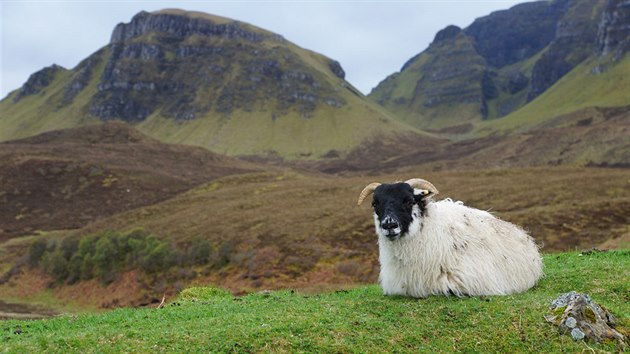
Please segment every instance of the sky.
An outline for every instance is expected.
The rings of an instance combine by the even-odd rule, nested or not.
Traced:
[[[340,62],[346,73],[346,80],[366,94],[388,75],[398,71],[407,60],[427,48],[438,31],[452,24],[465,28],[478,18],[526,1],[498,0],[414,0],[386,1],[356,0],[238,1],[139,1],[105,0],[0,0],[0,99],[21,86],[31,74],[54,63],[69,69],[108,43],[115,25],[121,22],[129,22],[134,15],[142,10],[154,11],[166,8],[178,8],[209,13],[249,23],[282,35],[288,40],[304,48],[316,51]]]

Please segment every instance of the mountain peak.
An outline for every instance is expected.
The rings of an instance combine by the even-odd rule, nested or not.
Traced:
[[[115,28],[111,37],[110,44],[124,42],[151,32],[164,33],[179,38],[183,38],[194,35],[199,35],[205,37],[221,37],[233,39],[242,39],[254,42],[260,42],[264,40],[285,41],[283,37],[248,24],[226,18],[205,13],[178,9],[165,9],[149,13],[145,11],[141,11],[133,17],[129,23],[119,23]]]
[[[434,38],[434,43],[442,41],[456,37],[458,34],[462,32],[461,28],[455,25],[450,25],[445,28],[439,31],[438,32]]]

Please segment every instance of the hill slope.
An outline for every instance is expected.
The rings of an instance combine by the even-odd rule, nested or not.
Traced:
[[[25,139],[0,143],[0,240],[41,231],[79,228],[94,220],[139,207],[154,204],[201,184],[223,176],[261,170],[257,166],[227,157],[218,155],[201,148],[161,143],[142,134],[124,123],[116,122],[51,132]]]
[[[590,294],[594,301],[604,306],[618,319],[616,329],[628,335],[630,312],[629,287],[622,281],[630,276],[630,252],[626,251],[584,254],[570,253],[544,256],[546,275],[535,288],[523,294],[477,298],[431,297],[423,300],[395,297],[384,297],[376,286],[365,287],[312,296],[287,291],[254,294],[236,298],[221,290],[209,288],[189,288],[162,309],[121,309],[99,315],[66,316],[38,321],[2,321],[3,349],[8,352],[91,351],[106,343],[110,351],[152,352],[158,350],[181,352],[213,351],[276,352],[521,352],[578,352],[586,349],[612,351],[624,349],[612,340],[601,344],[575,341],[544,320],[550,302],[560,294],[573,290]]]
[[[170,9],[151,13],[140,12],[128,23],[120,23],[113,31],[110,43],[84,60],[71,71],[54,65],[32,75],[22,88],[12,93],[0,103],[0,141],[29,136],[45,131],[116,119],[132,123],[141,131],[162,141],[203,146],[217,152],[232,155],[277,155],[287,158],[318,158],[342,155],[366,139],[377,136],[394,138],[399,134],[417,134],[390,117],[388,113],[368,100],[343,79],[345,74],[339,63],[324,56],[294,45],[281,36],[242,22],[201,13]]]
[[[190,284],[219,284],[238,293],[252,289],[307,288],[312,289],[337,287],[343,284],[375,282],[378,274],[378,256],[370,207],[356,208],[356,198],[363,186],[372,181],[386,182],[421,176],[436,184],[442,196],[464,201],[469,205],[485,210],[491,210],[503,219],[519,224],[528,230],[545,252],[595,247],[611,239],[627,241],[630,219],[629,171],[621,169],[548,168],[446,172],[430,172],[421,165],[386,175],[336,178],[281,171],[243,174],[221,178],[155,204],[126,211],[95,221],[78,230],[15,238],[0,245],[0,298],[40,302],[42,296],[54,303],[76,303],[93,307],[105,307],[147,304]],[[69,264],[88,257],[77,257],[77,246],[87,239],[85,246],[97,244],[105,255],[108,251],[106,239],[115,239],[122,253],[105,263],[115,268],[100,274],[88,273],[79,281],[65,272],[55,273],[52,256],[70,272],[77,272]],[[126,248],[145,241],[156,251],[155,255],[165,267],[152,270],[134,260],[144,259]],[[190,265],[192,245],[203,244],[207,252],[200,262]],[[47,244],[40,266],[26,261],[33,258],[33,244]],[[135,236],[137,228],[142,228],[159,242]]]
[[[597,106],[611,107],[630,105],[630,76],[628,72],[630,61],[626,54],[630,47],[630,32],[626,25],[630,19],[630,7],[621,0],[589,0],[571,1],[558,0],[526,3],[477,19],[466,29],[450,26],[438,32],[429,48],[409,60],[400,71],[387,78],[372,91],[369,97],[397,114],[406,122],[423,129],[432,129],[444,134],[471,137],[489,134],[506,126],[531,128],[532,121],[540,122],[583,108]]]

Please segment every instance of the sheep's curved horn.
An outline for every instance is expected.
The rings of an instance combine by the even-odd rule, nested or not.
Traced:
[[[373,193],[373,192],[377,187],[381,185],[381,183],[374,182],[367,185],[362,191],[359,196],[358,200],[357,205],[361,205],[361,204],[367,196],[368,196]]]
[[[411,187],[420,189],[427,190],[432,194],[434,195],[439,193],[439,192],[435,186],[431,183],[423,179],[415,178],[406,181],[405,183],[409,184]]]

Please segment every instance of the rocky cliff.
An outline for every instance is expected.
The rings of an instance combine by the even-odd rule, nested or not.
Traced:
[[[382,82],[371,92],[370,97],[417,127],[452,132],[468,132],[476,121],[503,117],[533,101],[588,58],[614,52],[618,61],[630,45],[628,39],[630,32],[630,2],[620,0],[556,0],[526,3],[477,19],[467,28],[460,30],[454,26],[449,26],[438,33],[429,48],[415,56],[404,65],[399,73],[395,73]],[[435,76],[444,77],[444,73],[461,72],[460,77],[449,81],[436,82]]]
[[[626,52],[630,50],[630,1],[624,0],[608,0],[600,21],[598,24],[597,47],[600,55],[608,55],[613,54],[615,60],[619,60]]]
[[[117,25],[112,34],[111,41],[107,49],[109,54],[98,84],[98,92],[91,101],[89,112],[102,120],[119,119],[132,122],[142,121],[159,109],[163,116],[178,120],[190,120],[209,112],[228,114],[235,110],[253,111],[265,106],[267,102],[274,101],[276,115],[286,114],[291,109],[297,110],[305,117],[309,116],[319,103],[338,108],[346,103],[321,74],[312,72],[287,46],[287,42],[282,36],[254,28],[246,24],[213,16],[197,14],[188,15],[182,11],[168,10],[152,14],[145,12],[138,13],[130,22]],[[338,64],[331,60],[328,67],[336,69],[334,75],[339,76],[343,71]]]

